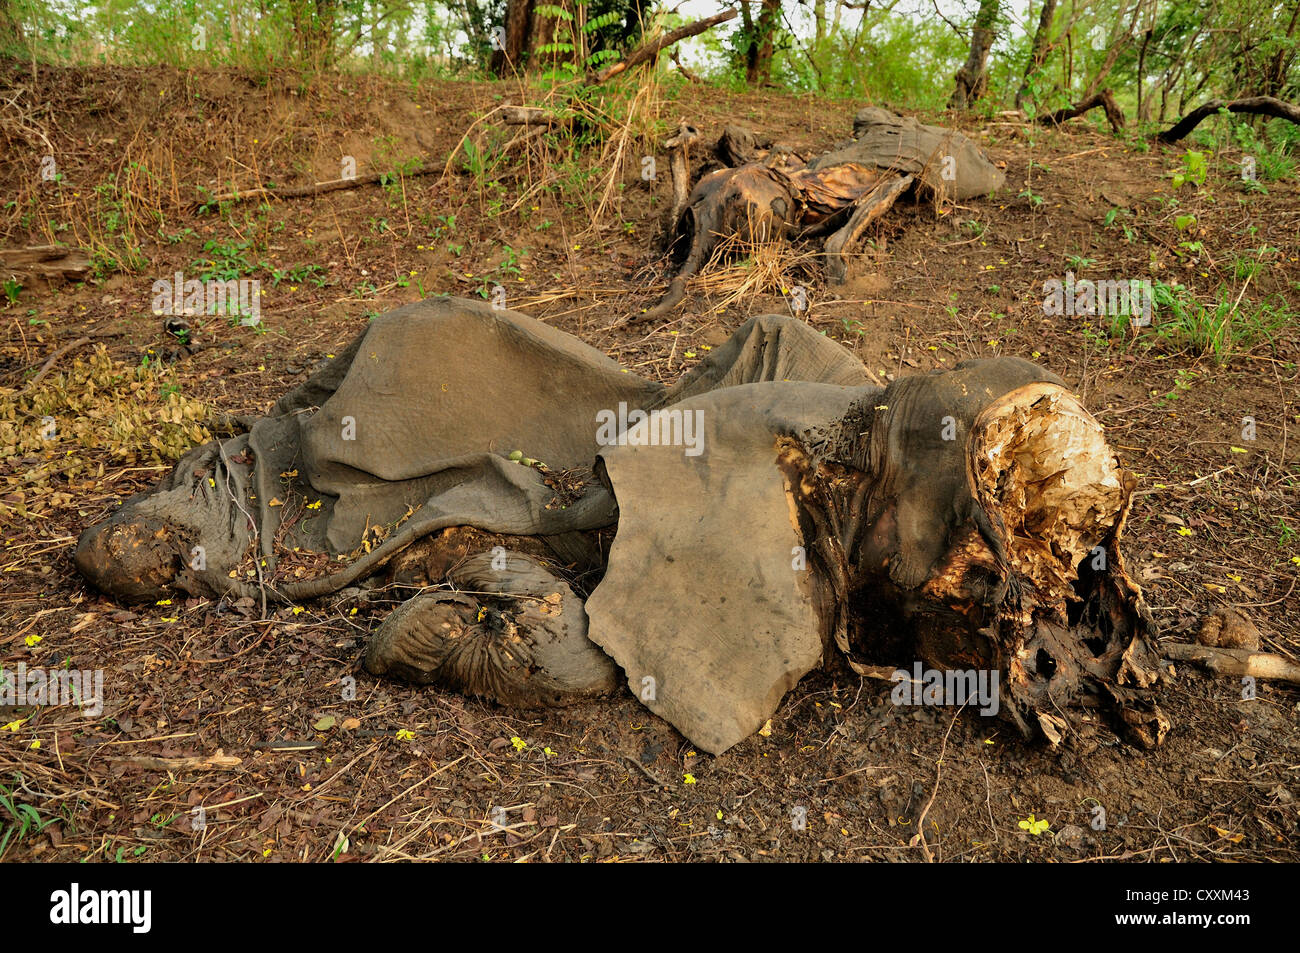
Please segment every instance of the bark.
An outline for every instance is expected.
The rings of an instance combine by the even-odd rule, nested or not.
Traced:
[[[1143,36],[1143,41],[1139,52],[1136,95],[1137,99],[1137,115],[1139,121],[1145,120],[1149,111],[1149,101],[1147,110],[1144,110],[1145,65],[1147,51],[1154,32],[1152,28],[1148,27]]]
[[[70,280],[82,280],[89,274],[91,266],[89,253],[81,249],[61,246],[33,246],[21,249],[0,250],[0,273],[27,274],[50,278],[60,277]]]
[[[347,190],[366,185],[382,183],[391,173],[385,172],[353,177],[349,179],[330,180],[305,186],[277,188],[254,188],[224,194],[193,203],[190,209],[195,210],[219,203],[244,201],[256,198],[293,198],[308,197],[336,191]],[[429,174],[439,171],[437,166],[428,166],[404,174],[410,178]]]
[[[772,59],[774,52],[774,40],[780,9],[780,0],[760,0],[759,16],[756,21],[752,18],[751,2],[742,3],[743,20],[748,40],[746,55],[746,83],[751,86],[770,81]]]
[[[525,55],[528,50],[533,14],[534,0],[508,0],[504,28],[504,39],[501,43],[501,48],[493,51],[489,69],[494,75],[501,77],[521,71]]]
[[[994,30],[999,9],[998,0],[981,0],[972,31],[970,52],[966,61],[955,75],[955,87],[949,102],[949,108],[965,109],[983,97],[987,89],[987,61],[995,35]]]
[[[1277,95],[1282,91],[1287,73],[1295,55],[1294,49],[1282,44],[1276,53],[1270,65],[1262,86],[1262,92],[1267,95]],[[1294,7],[1285,36],[1288,41],[1293,36],[1297,26],[1297,21],[1300,16],[1300,1]]]

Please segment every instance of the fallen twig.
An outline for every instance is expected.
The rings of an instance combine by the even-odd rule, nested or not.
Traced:
[[[153,769],[171,771],[200,770],[230,770],[242,766],[242,758],[224,755],[224,750],[219,748],[214,755],[186,757],[159,757],[142,755],[132,756],[120,760],[130,764]]]
[[[45,377],[61,357],[71,351],[91,341],[91,336],[82,336],[59,348],[49,357],[35,375],[29,380],[24,389],[24,393],[29,391]]]

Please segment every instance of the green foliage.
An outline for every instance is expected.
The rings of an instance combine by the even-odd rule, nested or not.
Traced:
[[[264,262],[253,263],[248,256],[253,249],[253,241],[239,241],[223,242],[217,239],[210,239],[202,245],[207,257],[194,260],[190,266],[198,272],[195,277],[204,282],[212,280],[224,281],[235,280],[267,267]]]
[[[1182,161],[1182,169],[1172,174],[1172,185],[1175,190],[1180,188],[1189,181],[1199,188],[1204,184],[1208,171],[1208,161],[1205,153],[1189,149],[1184,155]]]
[[[1280,296],[1266,301],[1252,301],[1241,292],[1221,285],[1211,301],[1200,301],[1183,286],[1156,282],[1153,287],[1155,308],[1159,316],[1142,337],[1150,345],[1165,349],[1212,357],[1216,363],[1223,364],[1236,354],[1273,339],[1282,328],[1297,326],[1297,316]]]
[[[12,840],[15,844],[20,843],[30,834],[39,834],[58,818],[52,817],[44,817],[37,807],[19,800],[17,789],[0,784],[0,825],[4,826],[0,834],[0,858],[3,858]],[[21,776],[15,776],[16,780],[21,781]]]

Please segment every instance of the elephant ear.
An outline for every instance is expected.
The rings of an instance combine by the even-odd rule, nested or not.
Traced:
[[[703,750],[717,755],[757,731],[774,712],[785,692],[821,660],[826,629],[814,579],[807,568],[799,522],[778,463],[778,441],[840,416],[862,389],[797,381],[734,386],[687,399],[627,428],[618,444],[601,451],[605,473],[619,504],[619,524],[603,579],[588,600],[589,636],[619,663],[635,696]],[[660,440],[677,424],[681,435],[697,438],[697,442]]]

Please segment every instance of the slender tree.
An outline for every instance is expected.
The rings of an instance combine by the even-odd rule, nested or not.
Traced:
[[[987,90],[987,61],[995,36],[995,28],[999,10],[999,0],[981,0],[972,30],[970,51],[967,59],[955,76],[955,87],[949,102],[950,108],[965,108],[982,98]]]
[[[1032,39],[1030,53],[1020,86],[1015,96],[1016,109],[1021,109],[1028,94],[1031,77],[1042,66],[1051,50],[1048,40],[1057,5],[1057,0],[1044,0],[1036,30]]]

